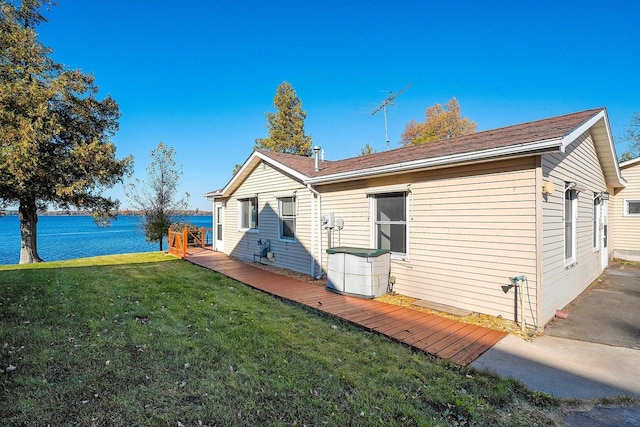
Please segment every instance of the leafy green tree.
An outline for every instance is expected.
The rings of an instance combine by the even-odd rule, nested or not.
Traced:
[[[632,117],[629,124],[626,129],[623,139],[628,142],[629,146],[629,151],[622,153],[619,159],[622,163],[622,161],[630,160],[637,157],[640,157],[640,112],[636,112]]]
[[[267,120],[267,126],[269,134],[268,138],[259,138],[255,140],[255,148],[291,154],[306,156],[311,156],[312,152],[312,139],[311,135],[305,135],[304,128],[304,121],[307,115],[302,109],[302,102],[298,97],[295,90],[289,83],[285,81],[278,86],[274,100],[274,105],[277,110],[276,113],[265,112]]]
[[[119,107],[110,95],[99,101],[96,97],[98,90],[93,77],[55,62],[50,57],[52,50],[39,41],[35,28],[47,19],[39,12],[43,6],[51,3],[46,0],[0,0],[0,206],[18,205],[21,238],[20,263],[42,262],[37,250],[37,231],[38,211],[51,207],[62,209],[74,208],[90,211],[100,224],[107,223],[120,203],[102,195],[103,191],[119,182],[129,173],[132,161],[131,156],[121,160],[116,159],[116,148],[110,139],[118,129]]]
[[[476,132],[476,123],[465,117],[461,117],[461,112],[460,107],[455,97],[452,97],[444,106],[437,104],[426,109],[426,120],[423,122],[418,122],[412,121],[408,123],[402,135],[402,139],[401,144],[405,146],[412,145],[416,145],[428,142],[451,138]]]
[[[363,156],[375,153],[377,152],[371,145],[367,143],[365,146],[360,149],[360,153],[359,156]]]
[[[163,241],[172,223],[171,217],[180,214],[183,210],[187,209],[189,194],[185,193],[181,198],[177,199],[177,192],[182,172],[182,166],[177,166],[175,160],[175,150],[161,142],[151,153],[151,162],[147,168],[147,181],[136,179],[128,185],[127,196],[133,208],[142,211],[144,218],[143,226],[145,233],[146,240],[150,242],[159,242],[159,251],[163,251]]]

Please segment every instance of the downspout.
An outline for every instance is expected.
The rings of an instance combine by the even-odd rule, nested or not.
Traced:
[[[310,199],[310,210],[311,214],[310,221],[311,246],[310,267],[310,276],[315,278],[315,239],[314,232],[315,228],[313,223],[314,217],[315,195],[310,191],[311,196]]]
[[[311,184],[307,184],[307,189],[316,197],[317,201],[317,216],[316,221],[317,227],[317,231],[315,234],[318,243],[317,247],[313,241],[312,244],[312,252],[317,248],[317,260],[312,254],[312,263],[313,265],[312,270],[315,274],[315,279],[320,279],[322,276],[322,243],[321,222],[320,218],[321,214],[321,197],[320,193],[311,186]],[[312,226],[312,241],[314,236],[313,229],[313,223]],[[312,206],[312,221],[314,214],[314,210]],[[317,264],[317,272],[313,270],[315,270]],[[313,197],[312,202],[313,204]]]
[[[544,327],[541,323],[544,300],[543,289],[543,249],[544,235],[543,231],[544,225],[544,212],[546,204],[541,190],[543,185],[542,155],[536,157],[535,162],[535,215],[536,275],[536,309],[533,325],[541,333]]]

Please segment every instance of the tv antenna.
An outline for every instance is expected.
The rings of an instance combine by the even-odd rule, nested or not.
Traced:
[[[389,141],[387,119],[387,106],[394,106],[393,101],[401,94],[409,88],[412,84],[409,84],[395,94],[391,91],[389,92],[389,96],[371,113],[374,115],[381,110],[383,110],[384,114],[385,133],[386,141],[386,149],[389,150]]]

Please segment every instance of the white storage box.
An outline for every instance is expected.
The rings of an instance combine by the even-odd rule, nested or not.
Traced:
[[[347,247],[337,247],[326,249],[328,255],[327,268],[327,289],[340,293],[368,298],[375,298],[388,292],[389,286],[390,254],[389,250]]]

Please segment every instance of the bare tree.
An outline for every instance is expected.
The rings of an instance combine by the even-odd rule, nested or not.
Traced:
[[[150,242],[159,242],[159,250],[163,251],[163,240],[167,234],[172,221],[171,217],[176,215],[187,208],[188,204],[189,194],[185,193],[181,198],[177,199],[177,192],[182,172],[182,166],[176,166],[174,149],[160,142],[151,153],[152,162],[147,168],[147,181],[137,179],[128,185],[127,196],[133,208],[142,211],[144,216],[144,228],[146,240]]]
[[[640,157],[640,112],[636,112],[632,117],[625,131],[625,134],[623,138],[629,145],[629,150],[621,154],[619,160],[622,161],[630,160],[637,157]]]

